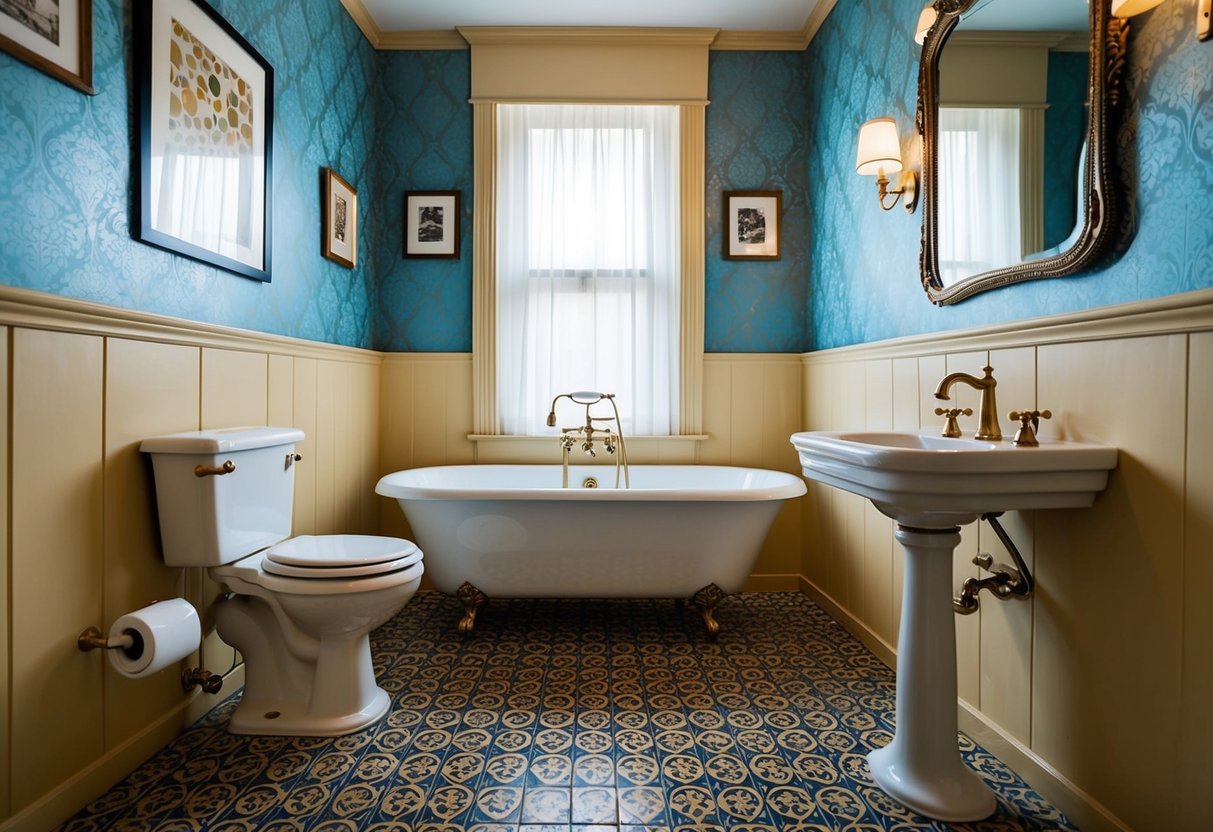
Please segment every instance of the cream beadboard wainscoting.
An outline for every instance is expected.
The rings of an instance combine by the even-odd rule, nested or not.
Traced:
[[[149,461],[137,449],[142,438],[163,433],[250,424],[292,424],[307,432],[297,476],[295,532],[376,532],[378,499],[372,491],[379,467],[379,353],[190,323],[8,288],[0,290],[0,421],[0,468],[5,510],[0,513],[6,568],[0,570],[0,798],[0,829],[45,830],[66,817],[172,739],[183,727],[241,684],[243,667],[233,667],[234,653],[211,633],[190,663],[230,676],[219,696],[183,693],[176,670],[133,682],[112,671],[101,651],[78,652],[75,638],[90,624],[106,630],[117,616],[160,599],[183,595],[204,615],[219,589],[197,569],[169,569],[161,563]]]
[[[703,439],[626,437],[629,461],[635,464],[703,464],[749,466],[799,473],[798,460],[788,439],[801,425],[800,356],[779,354],[704,355],[703,380]],[[433,465],[484,463],[560,463],[560,450],[555,437],[473,437],[473,367],[471,354],[435,353],[398,353],[385,355],[381,371],[382,472]],[[751,591],[795,590],[798,585],[801,508],[795,501],[782,508],[766,541],[747,587]],[[407,525],[395,501],[383,500],[380,511],[382,533],[409,536]]]
[[[804,357],[805,428],[886,430],[943,426],[932,391],[946,372],[979,373],[987,361],[995,368],[1000,419],[1009,436],[1009,410],[1050,409],[1054,418],[1041,422],[1041,435],[1103,442],[1120,447],[1119,465],[1091,510],[1023,512],[1003,519],[1038,581],[1032,600],[999,602],[983,595],[979,614],[957,617],[962,724],[1086,829],[1129,827],[1136,830],[1208,828],[1207,781],[1213,770],[1213,606],[1205,597],[1213,578],[1213,291],[1202,291],[1153,301],[958,333],[927,336],[812,353]],[[900,616],[901,554],[894,550],[892,523],[859,497],[811,482],[806,498],[802,566],[806,590],[892,663]],[[956,585],[979,570],[970,561],[979,549],[1009,559],[985,524],[965,526],[955,565]],[[957,406],[977,408],[977,392],[957,385]],[[960,420],[962,429],[976,429],[975,416]]]
[[[944,373],[994,364],[1004,430],[1009,409],[1050,408],[1044,434],[1103,441],[1121,447],[1119,467],[1092,510],[1015,515],[1005,521],[1039,579],[1031,602],[984,602],[978,615],[958,619],[963,725],[1086,828],[1201,828],[1203,783],[1213,767],[1213,723],[1204,713],[1213,694],[1213,610],[1200,596],[1213,577],[1213,292],[1206,291],[1087,313],[799,355],[705,355],[703,440],[637,438],[629,447],[633,461],[748,465],[799,472],[788,436],[798,430],[851,427],[909,429],[937,425],[931,390]],[[192,323],[14,289],[0,289],[0,471],[0,540],[8,567],[0,571],[0,789],[0,830],[48,829],[155,752],[216,698],[181,692],[173,672],[134,682],[116,675],[100,654],[76,651],[76,635],[158,598],[185,595],[204,612],[218,590],[197,570],[168,570],[160,561],[150,466],[136,448],[143,437],[167,432],[254,423],[294,424],[306,432],[296,494],[295,533],[359,532],[409,534],[397,506],[372,492],[379,475],[402,468],[445,463],[558,460],[554,440],[472,439],[472,361],[467,354],[385,354]],[[890,522],[855,497],[811,483],[808,496],[782,510],[751,577],[750,590],[806,590],[891,662],[897,633],[901,575]],[[981,547],[1003,557],[993,536],[969,526],[956,565],[956,583],[977,569],[968,561]],[[216,672],[230,671],[234,653],[211,635],[196,661]],[[970,390],[958,388],[961,406],[976,405]],[[237,665],[224,692],[243,680]]]

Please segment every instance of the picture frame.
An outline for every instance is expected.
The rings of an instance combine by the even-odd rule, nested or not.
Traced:
[[[138,0],[135,10],[136,81],[139,92],[138,123],[138,217],[131,225],[136,240],[263,282],[271,280],[273,68],[206,0]]]
[[[331,168],[324,168],[323,173],[322,237],[322,256],[351,269],[356,268],[358,227],[357,192],[347,181]]]
[[[461,196],[459,191],[411,191],[404,194],[404,258],[419,259],[458,259],[460,255]]]
[[[723,257],[727,260],[778,260],[780,256],[780,240],[782,205],[782,191],[724,191],[723,196]]]
[[[93,86],[93,45],[92,40],[93,18],[92,0],[41,0],[31,5],[21,0],[0,0],[0,49],[54,78],[82,92],[92,95],[96,92]]]

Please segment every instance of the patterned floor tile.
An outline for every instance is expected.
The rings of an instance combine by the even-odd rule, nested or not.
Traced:
[[[380,682],[393,696],[392,711],[378,726],[341,738],[236,737],[224,730],[237,699],[231,698],[60,828],[66,832],[341,832],[721,832],[950,829],[902,807],[872,783],[864,755],[892,740],[895,680],[885,666],[808,599],[795,593],[732,596],[718,609],[723,628],[718,643],[704,641],[698,616],[687,607],[660,601],[495,601],[482,612],[472,637],[458,636],[459,605],[443,595],[421,592],[398,616],[372,635],[374,665]],[[997,759],[961,734],[961,756],[998,795],[998,809],[991,819],[965,826],[975,832],[1073,829],[1066,818]]]

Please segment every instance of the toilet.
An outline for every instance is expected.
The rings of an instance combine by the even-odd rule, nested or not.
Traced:
[[[213,608],[217,631],[225,642],[239,650],[245,661],[245,691],[228,727],[232,733],[295,736],[336,736],[358,731],[382,719],[390,707],[390,696],[375,683],[368,633],[394,616],[416,592],[423,574],[422,553],[412,542],[398,538],[362,535],[291,536],[295,466],[304,463],[294,449],[305,434],[294,428],[249,427],[182,433],[145,439],[139,448],[152,457],[164,560],[169,567],[206,567],[210,576],[230,590]]]

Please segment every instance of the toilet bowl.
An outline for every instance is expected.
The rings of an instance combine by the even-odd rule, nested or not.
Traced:
[[[246,428],[185,433],[145,440],[140,449],[152,454],[165,562],[171,566],[201,566],[229,591],[212,608],[218,636],[241,653],[245,662],[245,688],[228,727],[232,733],[298,736],[335,736],[358,731],[380,720],[390,707],[390,696],[375,683],[368,633],[394,616],[416,592],[423,573],[422,552],[411,542],[398,538],[364,535],[290,536],[294,465],[301,463],[293,445],[304,436],[295,429]]]
[[[361,730],[382,718],[390,707],[390,697],[375,683],[368,634],[394,616],[416,592],[423,572],[422,552],[409,541],[384,537],[338,535],[294,538],[231,564],[208,569],[212,578],[232,590],[214,609],[219,637],[242,653],[246,664],[244,692],[228,726],[232,733],[298,736],[336,736]],[[303,566],[287,563],[288,576],[273,573],[283,565],[274,559],[299,544],[326,565]],[[377,562],[366,562],[370,556],[383,558]]]

